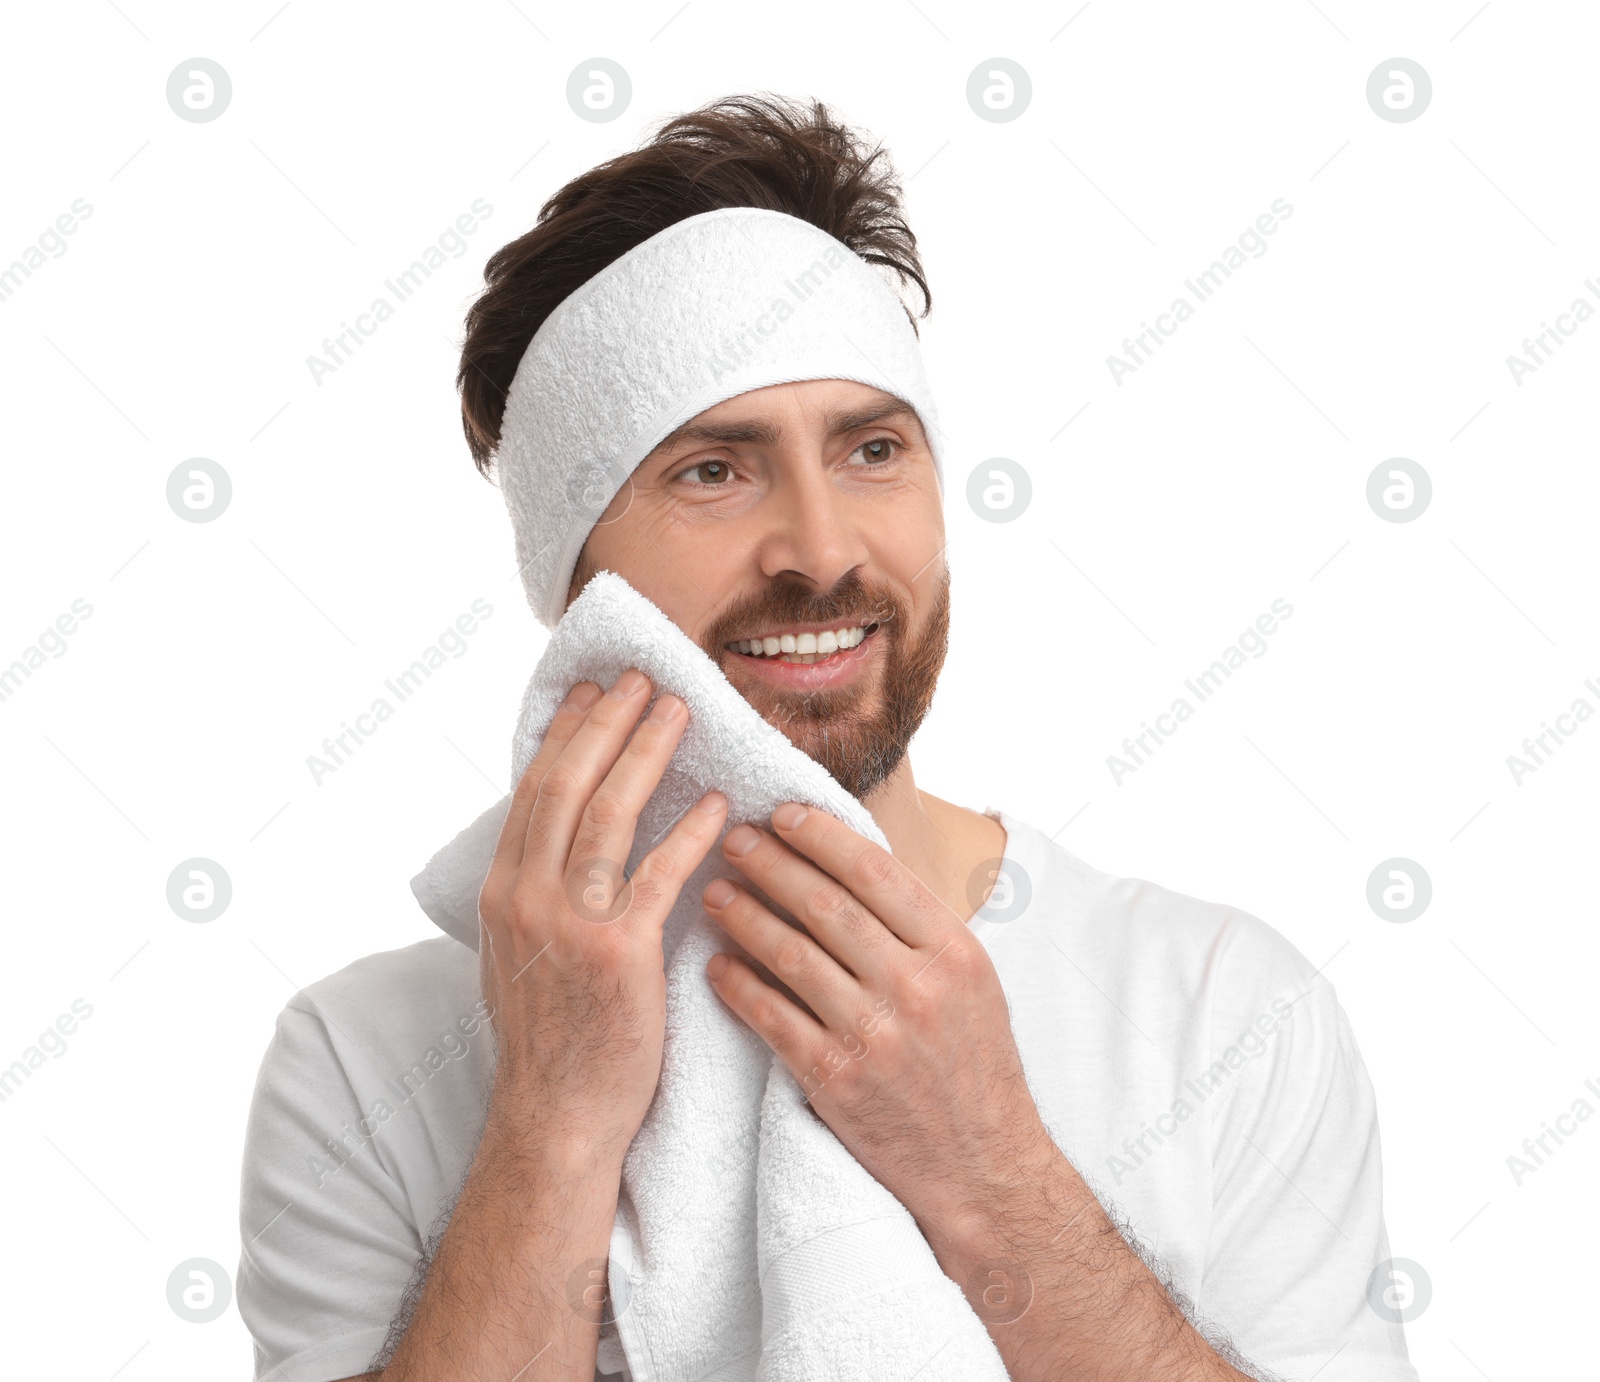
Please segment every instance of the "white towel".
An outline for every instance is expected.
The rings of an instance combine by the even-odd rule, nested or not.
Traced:
[[[709,956],[733,943],[703,911],[702,890],[716,877],[742,878],[722,857],[719,842],[688,881],[665,926],[666,1018],[663,1070],[655,1098],[625,1159],[610,1252],[609,1281],[621,1343],[634,1382],[999,1382],[1008,1376],[985,1326],[940,1266],[908,1210],[861,1166],[810,1108],[784,1063],[715,995],[704,972]],[[528,686],[513,742],[512,784],[519,780],[571,685],[587,679],[607,687],[630,665],[688,703],[689,724],[661,783],[641,814],[628,873],[706,791],[717,788],[729,798],[728,828],[745,821],[766,828],[775,805],[792,799],[827,811],[885,848],[886,839],[862,804],[751,707],[698,645],[619,575],[603,571],[592,579],[558,624]],[[477,948],[477,897],[511,800],[508,794],[440,851],[411,884],[425,911],[448,935]]]

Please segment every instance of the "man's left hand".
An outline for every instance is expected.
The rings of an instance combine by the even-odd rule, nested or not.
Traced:
[[[724,855],[749,881],[803,924],[803,932],[780,918],[747,889],[719,879],[704,891],[705,910],[741,948],[802,1001],[803,1008],[734,954],[714,957],[707,970],[716,992],[786,1063],[815,1111],[864,1167],[909,1209],[940,1256],[958,1256],[967,1237],[981,1233],[997,1201],[1014,1197],[1018,1183],[1059,1156],[1028,1089],[998,973],[969,926],[894,856],[823,811],[785,802],[771,816],[776,835],[740,824],[724,840]]]

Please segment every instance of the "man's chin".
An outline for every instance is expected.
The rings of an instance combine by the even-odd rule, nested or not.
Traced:
[[[819,763],[854,796],[861,797],[881,780],[874,767],[885,727],[885,711],[880,688],[866,682],[842,688],[807,692],[789,692],[728,670],[723,671],[747,702],[798,750]]]
[[[783,733],[792,745],[825,768],[850,794],[862,800],[892,773],[905,753],[892,731],[891,719],[881,697],[862,688],[851,688],[850,692],[829,693],[847,703],[824,707],[815,696],[805,704],[803,714],[766,713],[765,718]]]

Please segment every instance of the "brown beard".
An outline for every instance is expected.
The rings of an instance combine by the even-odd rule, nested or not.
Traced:
[[[868,588],[854,569],[825,595],[813,596],[789,582],[727,610],[702,637],[701,646],[726,675],[731,660],[741,656],[723,646],[751,630],[792,623],[853,623],[865,617],[879,622],[873,638],[883,640],[875,673],[848,687],[790,694],[759,683],[740,684],[741,693],[766,720],[784,733],[793,745],[820,763],[852,795],[863,800],[898,768],[929,710],[948,647],[949,569],[943,565],[939,588],[920,630],[912,629],[904,605],[886,592]]]

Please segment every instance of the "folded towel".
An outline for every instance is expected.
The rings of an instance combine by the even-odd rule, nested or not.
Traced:
[[[714,994],[704,972],[709,956],[733,943],[705,914],[700,897],[712,878],[740,878],[715,845],[684,888],[665,925],[666,1017],[663,1069],[655,1098],[625,1159],[610,1252],[609,1281],[623,1351],[634,1382],[836,1382],[867,1378],[924,1382],[1000,1382],[1008,1376],[986,1328],[938,1262],[907,1209],[867,1172],[811,1109],[784,1063]],[[627,874],[707,790],[720,789],[729,798],[728,828],[745,821],[765,827],[776,804],[791,799],[826,811],[887,849],[887,840],[863,805],[756,712],[699,646],[619,575],[604,571],[592,578],[558,624],[528,686],[513,742],[512,785],[519,780],[571,685],[588,679],[606,687],[630,665],[688,703],[689,724],[665,774],[640,817]],[[511,800],[508,794],[439,851],[411,885],[424,910],[445,932],[475,949],[478,942],[477,898]]]

